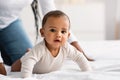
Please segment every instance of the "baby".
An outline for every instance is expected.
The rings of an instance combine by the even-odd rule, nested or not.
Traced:
[[[66,57],[67,58],[72,59],[74,61],[78,64],[82,71],[90,71],[92,70],[90,65],[88,61],[84,55],[74,47],[67,43],[67,39],[69,38],[70,34],[69,29],[70,31],[70,20],[68,16],[63,12],[58,10],[54,10],[56,11],[51,11],[46,14],[43,18],[42,23],[42,28],[40,30],[41,35],[43,38],[43,40],[32,48],[32,49],[23,56],[20,60],[22,64],[21,69],[22,77],[29,77],[33,74],[32,73],[42,74],[40,73],[46,73],[60,69]]]

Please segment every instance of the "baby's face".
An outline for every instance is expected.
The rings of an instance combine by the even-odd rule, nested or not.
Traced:
[[[47,43],[47,45],[46,43],[47,47],[52,48],[59,48],[59,47],[64,45],[66,42],[70,34],[69,32],[69,28],[70,24],[68,18],[66,16],[63,16],[59,17],[49,17],[46,22],[43,28],[42,30],[41,28],[41,33],[42,35],[45,39]]]

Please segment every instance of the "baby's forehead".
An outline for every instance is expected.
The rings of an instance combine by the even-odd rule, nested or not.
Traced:
[[[67,26],[46,26],[43,28],[50,30],[62,30],[69,31],[69,27]]]
[[[62,24],[63,25],[64,23],[64,26],[68,26],[69,29],[70,27],[70,23],[69,19],[66,15],[63,15],[59,16],[50,16],[47,18],[45,23],[44,26],[45,28],[45,25],[48,25],[59,24],[57,25]]]

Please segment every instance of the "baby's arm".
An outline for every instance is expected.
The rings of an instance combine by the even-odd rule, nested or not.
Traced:
[[[84,71],[91,71],[92,69],[90,64],[86,57],[79,51],[75,48],[73,46],[69,46],[69,52],[68,57],[70,57],[73,61],[77,62],[77,63],[83,72]]]
[[[6,75],[6,71],[3,63],[0,63],[0,74]]]
[[[32,75],[32,73],[34,66],[35,65],[37,61],[36,58],[31,51],[27,53],[20,59],[22,64],[21,67],[21,74],[22,72],[21,76],[24,78],[33,76]]]
[[[92,71],[92,70],[91,66],[89,62],[83,54],[82,54],[78,55],[78,57],[76,58],[76,62],[77,62],[82,71]]]
[[[21,73],[23,74],[21,74],[22,78],[24,78],[31,77],[32,75],[32,71],[34,66],[34,62],[30,60],[25,60],[27,61],[22,61]]]

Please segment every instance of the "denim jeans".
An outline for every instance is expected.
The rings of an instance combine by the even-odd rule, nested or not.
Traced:
[[[0,49],[1,55],[5,64],[9,65],[13,65],[11,64],[16,61],[16,60],[21,58],[25,53],[27,49],[28,48],[32,48],[32,44],[29,39],[27,35],[22,27],[23,27],[22,22],[19,20],[17,20],[15,21],[8,26],[8,27],[1,30],[0,31]]]

